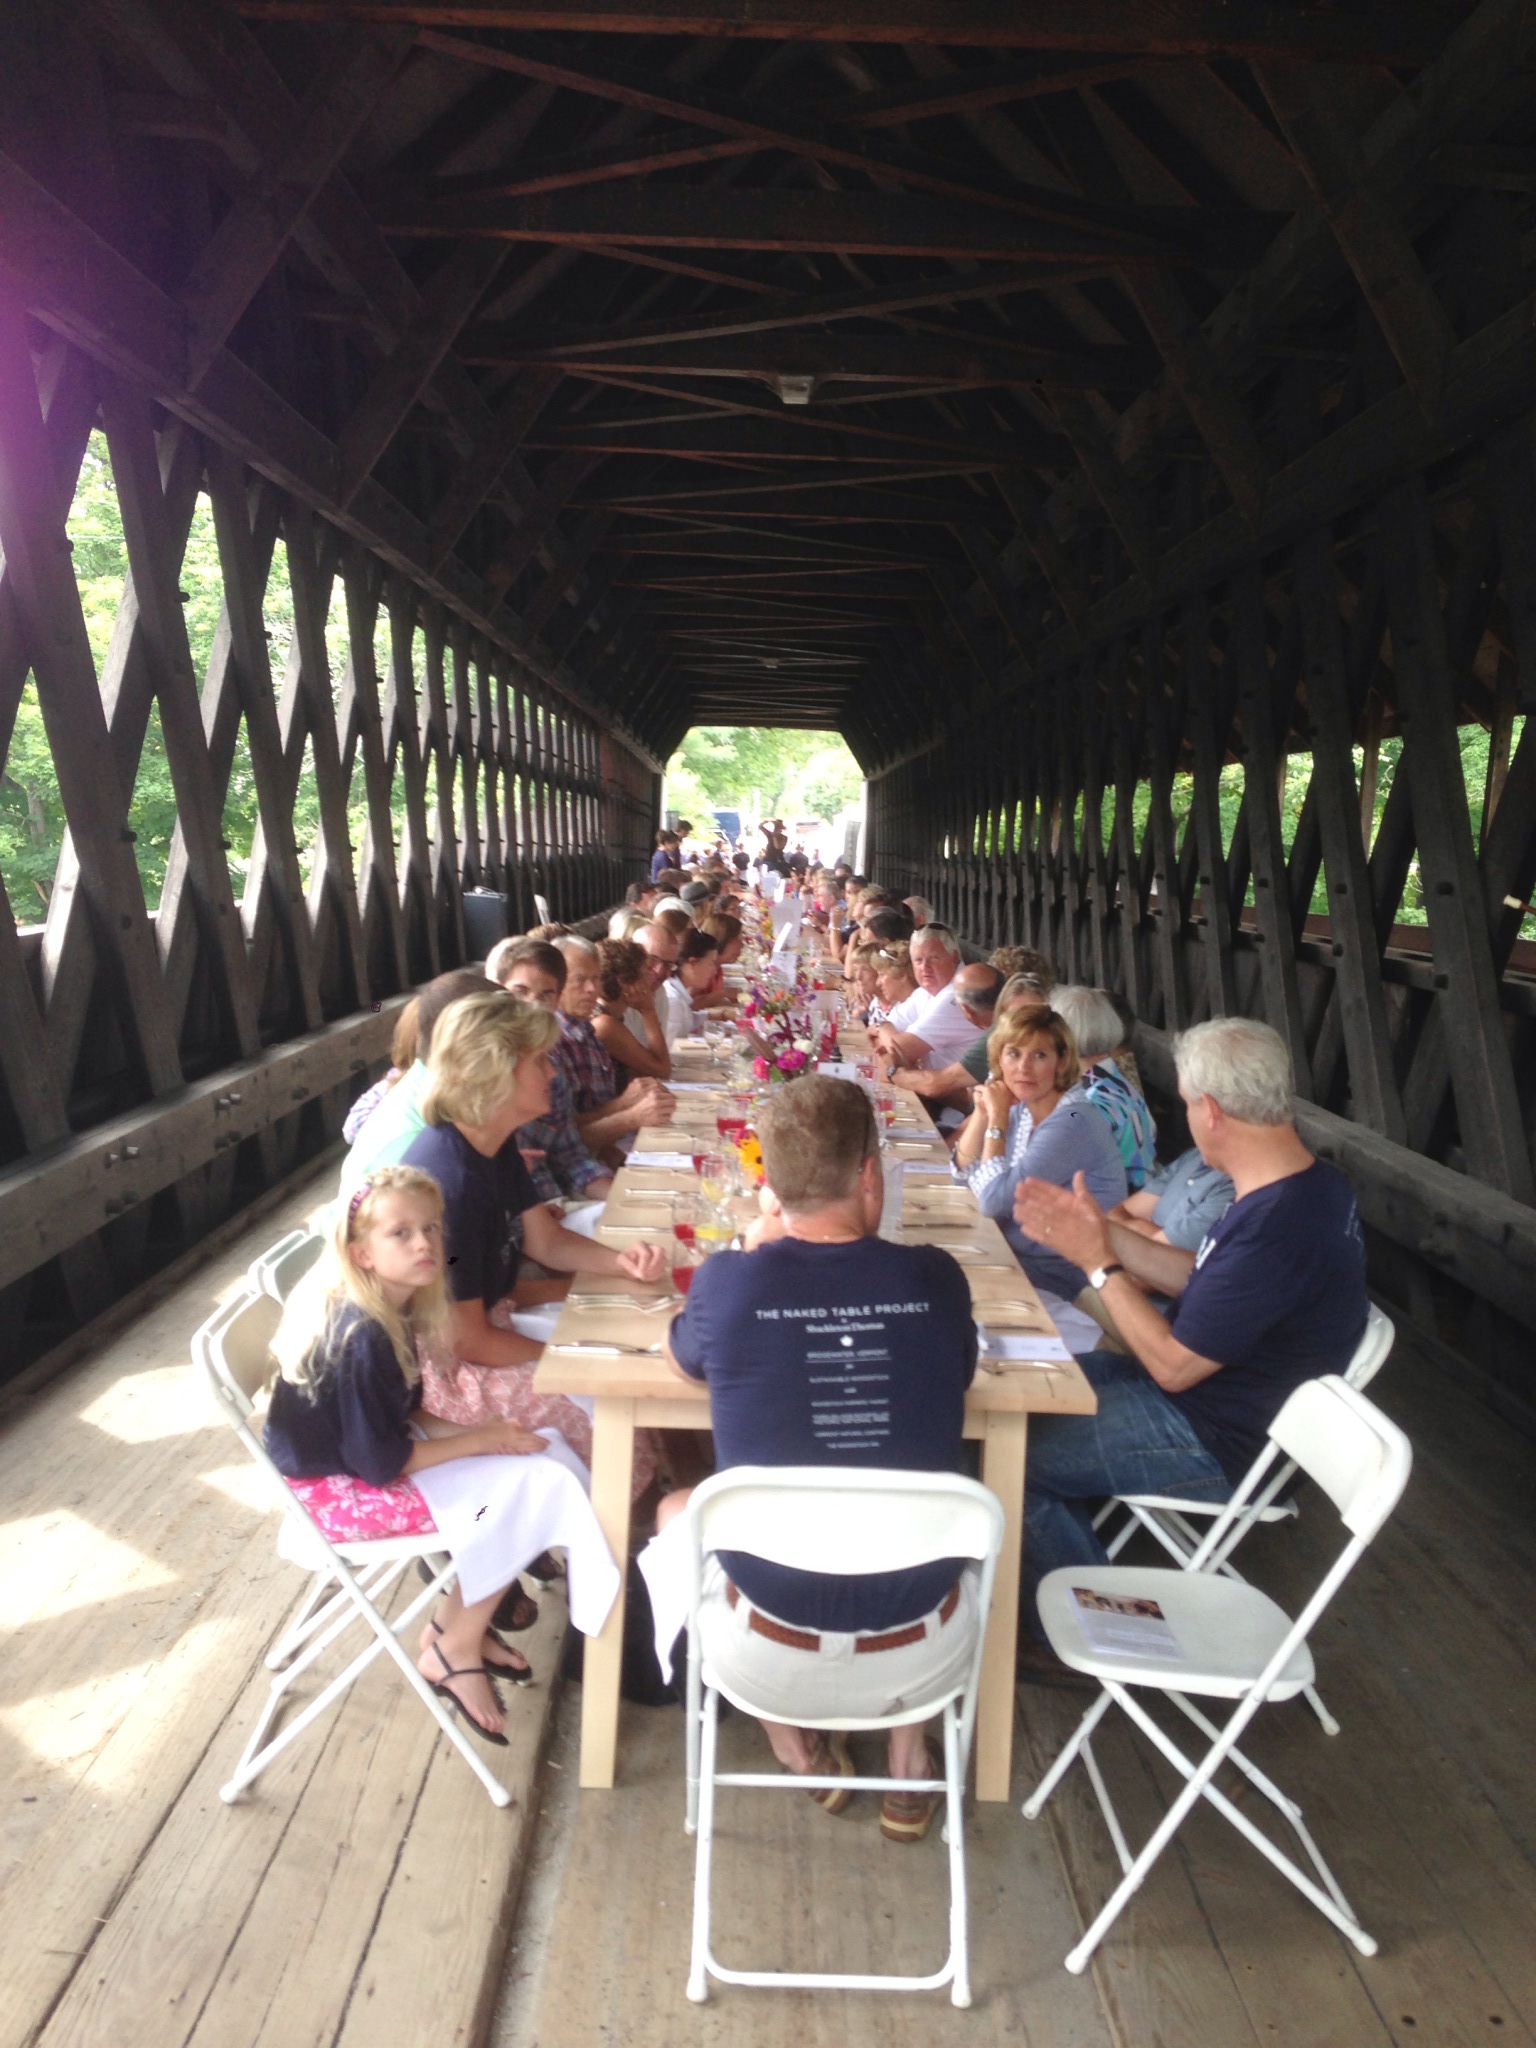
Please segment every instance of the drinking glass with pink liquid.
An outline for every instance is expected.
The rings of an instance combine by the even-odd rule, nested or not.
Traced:
[[[697,1197],[692,1194],[680,1194],[672,1200],[672,1231],[677,1244],[685,1249],[691,1249],[695,1241],[698,1207]]]

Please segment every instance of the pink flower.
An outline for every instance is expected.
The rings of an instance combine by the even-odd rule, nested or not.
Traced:
[[[755,1078],[762,1081],[768,1080],[770,1073],[770,1063],[766,1057],[759,1055],[753,1061],[753,1070]]]
[[[807,1063],[806,1053],[795,1048],[791,1048],[779,1055],[777,1062],[781,1072],[788,1074],[800,1071]]]

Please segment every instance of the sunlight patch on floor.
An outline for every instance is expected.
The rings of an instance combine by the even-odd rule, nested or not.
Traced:
[[[0,1628],[20,1628],[43,1614],[50,1618],[174,1583],[176,1575],[129,1544],[105,1532],[70,1509],[61,1509],[0,1524]]]
[[[220,1420],[202,1381],[187,1364],[147,1369],[126,1375],[80,1412],[80,1420],[125,1444],[142,1444],[217,1428]]]

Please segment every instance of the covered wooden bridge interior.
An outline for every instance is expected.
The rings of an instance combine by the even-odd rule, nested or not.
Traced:
[[[0,2043],[314,2042],[482,2038],[539,1768],[540,1718],[522,1728],[517,1831],[473,1799],[386,1688],[346,1708],[310,1791],[304,1761],[243,1822],[212,1803],[232,1711],[292,1590],[186,1403],[187,1272],[230,1280],[260,1216],[290,1222],[412,985],[474,953],[473,891],[503,892],[514,924],[602,913],[643,870],[669,754],[694,722],[839,728],[868,776],[868,870],[929,897],[969,942],[1039,944],[1066,975],[1124,991],[1148,1080],[1170,1095],[1169,1033],[1216,1011],[1265,1015],[1291,1044],[1308,1140],[1354,1178],[1422,1462],[1411,1518],[1337,1644],[1354,1750],[1330,1752],[1328,1798],[1360,1831],[1387,1940],[1377,1974],[1349,1967],[1214,1853],[1147,1900],[1089,2015],[1058,1984],[1072,1906],[1017,1823],[979,1847],[996,1996],[981,2038],[1206,2043],[1315,2042],[1533,2039],[1529,1446],[1536,1429],[1536,922],[1536,20],[1526,0],[1380,5],[1200,0],[14,0],[0,11],[0,1444],[15,1555],[0,1736],[26,1786],[0,1827]],[[582,1811],[553,1961],[564,2001],[518,2042],[694,2038],[644,1947],[662,1889],[688,1882],[673,1812],[675,1721],[643,1736],[639,1789]],[[1049,1943],[1018,1981],[1013,1899],[1034,1885]],[[841,1845],[816,1881],[848,1897],[863,1866]],[[910,2037],[873,2005],[837,2041]]]
[[[1165,1083],[1160,1033],[1234,1006],[1269,1016],[1291,1043],[1311,1136],[1356,1175],[1385,1289],[1471,1359],[1508,1416],[1529,1421],[1528,1331],[1536,1321],[1530,908],[1536,865],[1536,369],[1530,272],[1536,163],[1532,17],[1520,0],[1423,7],[949,0],[58,0],[0,20],[0,798],[36,826],[38,755],[63,838],[51,880],[0,885],[0,1306],[13,1370],[42,1355],[334,1136],[340,1104],[385,1051],[394,996],[465,954],[464,891],[505,890],[516,922],[600,912],[636,872],[657,817],[659,767],[694,721],[839,727],[869,776],[869,866],[933,899],[970,941],[1042,943],[1064,974],[1124,990]],[[107,646],[94,658],[69,536],[83,461],[116,499],[128,572]],[[152,875],[135,843],[141,778],[153,767],[174,789],[175,833]],[[189,624],[188,549],[214,578],[208,631]]]

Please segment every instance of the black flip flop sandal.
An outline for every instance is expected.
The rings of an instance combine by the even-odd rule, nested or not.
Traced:
[[[463,1701],[452,1690],[448,1682],[461,1675],[485,1675],[498,1711],[503,1705],[493,1668],[483,1666],[454,1668],[448,1665],[441,1648],[434,1644],[433,1648],[445,1675],[442,1681],[427,1680],[430,1690],[445,1701],[453,1713],[464,1720],[471,1731],[489,1744],[503,1747],[508,1746],[508,1738],[504,1733],[487,1729],[472,1715]]]

